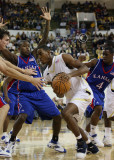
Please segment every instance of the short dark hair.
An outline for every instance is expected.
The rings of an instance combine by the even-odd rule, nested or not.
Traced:
[[[2,38],[6,35],[10,36],[10,35],[9,31],[5,30],[4,28],[0,28],[0,39],[4,39]]]
[[[46,51],[50,50],[48,46],[46,45],[40,45],[40,47],[39,45],[37,49],[44,49]]]
[[[29,44],[29,41],[27,40],[20,40],[20,42],[18,44],[19,49],[23,43],[28,42]]]

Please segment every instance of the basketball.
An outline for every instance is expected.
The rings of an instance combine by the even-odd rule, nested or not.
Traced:
[[[52,87],[54,91],[57,95],[63,95],[69,91],[71,86],[71,83],[67,74],[63,72],[58,74],[53,78],[52,85]]]

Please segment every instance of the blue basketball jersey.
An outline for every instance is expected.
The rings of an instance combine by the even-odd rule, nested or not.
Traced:
[[[28,68],[28,69],[32,68],[36,70],[37,71],[37,75],[33,75],[34,78],[41,77],[41,74],[39,68],[35,59],[33,55],[30,54],[29,57],[25,57],[19,56],[18,59],[18,67],[25,69]],[[19,81],[18,86],[19,90],[22,91],[36,91],[37,89],[35,86],[28,82],[23,81]]]
[[[108,65],[104,64],[103,59],[99,59],[97,62],[96,66],[90,69],[90,72],[87,78],[87,82],[88,82],[92,90],[96,92],[104,95],[104,91],[109,84],[112,80],[114,77],[114,62],[112,65]]]

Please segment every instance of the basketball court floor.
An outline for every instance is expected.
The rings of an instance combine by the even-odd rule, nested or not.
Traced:
[[[62,128],[60,134],[59,142],[67,149],[67,153],[59,153],[47,147],[47,143],[51,140],[52,132],[52,126],[51,128],[52,121],[41,121],[39,118],[38,120],[34,120],[33,124],[31,125],[24,124],[24,125],[18,136],[20,138],[21,142],[16,144],[16,147],[13,154],[12,158],[3,158],[6,160],[76,160],[76,152],[75,147],[76,141],[74,136],[71,131],[68,130],[66,126],[66,124],[64,120],[62,120]],[[114,124],[113,122],[112,129],[112,141],[113,145],[112,147],[108,147],[100,148],[100,152],[98,154],[94,155],[87,155],[85,159],[83,160],[114,160]],[[98,126],[98,134],[101,140],[103,139],[104,133],[104,126],[103,121],[101,121]],[[11,120],[9,128],[9,132],[14,122],[14,120]],[[85,125],[85,120],[84,118],[81,125],[84,127]],[[5,145],[1,143],[1,147]],[[3,159],[2,157],[0,160]]]

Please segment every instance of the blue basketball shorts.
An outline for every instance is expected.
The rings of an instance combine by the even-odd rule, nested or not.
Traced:
[[[101,119],[103,114],[104,106],[104,97],[101,95],[95,92],[94,93],[94,97],[91,104],[87,107],[85,113],[84,112],[85,117],[90,118],[88,117],[92,117],[91,116],[94,111],[94,108],[98,106],[99,105],[103,106],[102,107],[102,111],[100,116],[99,119]]]
[[[13,116],[14,115],[18,115],[18,95],[10,92],[8,92],[8,96],[10,100],[9,106],[10,106],[8,113],[8,115]],[[4,95],[3,96],[4,98]]]
[[[29,93],[21,92],[19,95],[19,113],[26,113],[28,115],[27,120],[29,123],[33,123],[32,122],[34,115],[34,110],[38,110],[37,111],[39,115],[42,120],[49,120],[56,116],[60,115],[60,113],[56,106],[52,100],[50,98],[45,92],[46,91],[41,92],[37,91],[35,92]]]

